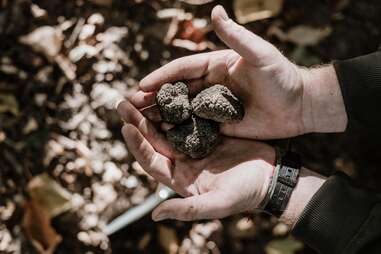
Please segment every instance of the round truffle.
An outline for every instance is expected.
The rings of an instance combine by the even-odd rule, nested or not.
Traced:
[[[190,118],[192,110],[191,107],[188,95],[189,94],[189,90],[186,84],[182,82],[178,82],[174,84],[167,83],[163,85],[156,95],[156,101],[159,107],[162,119],[166,122],[174,124],[179,124]]]
[[[202,118],[208,119],[222,123],[227,122],[236,122],[242,120],[244,116],[244,107],[236,96],[226,87],[222,85],[217,84],[201,91],[191,102],[193,113]]]
[[[210,120],[204,119],[198,117],[193,115],[190,120],[186,121],[184,124],[178,125],[174,127],[167,132],[167,138],[173,145],[176,149],[183,153],[188,155],[192,158],[199,159],[205,157],[212,152],[220,141],[219,128],[218,123]]]

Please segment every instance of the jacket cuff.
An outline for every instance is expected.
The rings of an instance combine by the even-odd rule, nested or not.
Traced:
[[[349,128],[360,127],[367,128],[367,130],[373,130],[376,132],[376,126],[381,126],[381,117],[369,117],[369,115],[379,115],[378,110],[381,94],[381,52],[380,51],[367,55],[347,60],[334,62],[334,67],[336,71],[340,85],[343,97],[348,118]]]
[[[375,197],[367,192],[351,186],[349,177],[342,173],[338,173],[330,177],[323,185],[313,197],[304,210],[301,216],[295,226],[292,232],[294,236],[300,239],[312,248],[322,254],[334,254],[339,253],[344,250],[366,219],[370,211],[377,201]]]

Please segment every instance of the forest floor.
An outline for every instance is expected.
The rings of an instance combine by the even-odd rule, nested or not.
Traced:
[[[122,124],[113,107],[117,100],[136,91],[139,80],[152,71],[173,59],[186,55],[226,48],[213,32],[210,25],[210,11],[218,3],[223,4],[231,16],[238,12],[231,1],[207,1],[203,4],[195,5],[195,0],[174,1],[148,0],[35,0],[0,0],[0,249],[1,253],[91,253],[262,253],[294,253],[305,254],[314,252],[288,236],[285,227],[265,215],[239,215],[220,220],[187,223],[172,221],[155,224],[148,215],[108,238],[102,231],[106,224],[128,209],[142,203],[147,196],[155,192],[157,183],[147,175],[126,149],[120,131]],[[376,50],[381,41],[381,5],[378,0],[359,1],[351,0],[320,1],[312,0],[285,0],[279,14],[269,19],[248,23],[246,27],[275,44],[286,55],[299,65],[311,66],[365,54]],[[381,153],[377,139],[359,126],[343,134],[313,134],[296,138],[293,142],[294,149],[301,153],[307,167],[327,175],[337,170],[344,170],[363,186],[381,192],[381,171],[377,170]],[[41,208],[41,200],[47,200],[52,206]]]

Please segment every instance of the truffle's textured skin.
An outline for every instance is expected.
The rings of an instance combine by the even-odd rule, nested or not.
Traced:
[[[244,116],[244,110],[243,106],[237,97],[226,87],[218,84],[201,91],[191,102],[193,113],[202,118],[213,120],[221,123],[228,122],[236,122],[242,120]]]
[[[196,159],[200,159],[205,157],[212,152],[220,141],[219,128],[218,123],[210,120],[204,119],[198,117],[193,115],[190,120],[180,125],[175,126],[167,132],[167,138],[169,142],[173,144],[176,149],[188,155],[192,158]]]
[[[167,83],[163,85],[156,95],[156,101],[159,107],[161,115],[164,121],[170,123],[174,124],[178,124],[183,122],[189,118],[190,118],[192,111],[188,96],[189,90],[186,84],[182,82],[178,82],[174,84]]]

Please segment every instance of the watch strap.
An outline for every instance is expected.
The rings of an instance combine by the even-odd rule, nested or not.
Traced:
[[[301,166],[301,161],[299,155],[288,150],[282,157],[280,162],[279,169],[275,172],[270,185],[273,189],[267,198],[264,210],[269,213],[275,216],[280,217],[285,210],[287,206],[292,193],[297,183]]]

